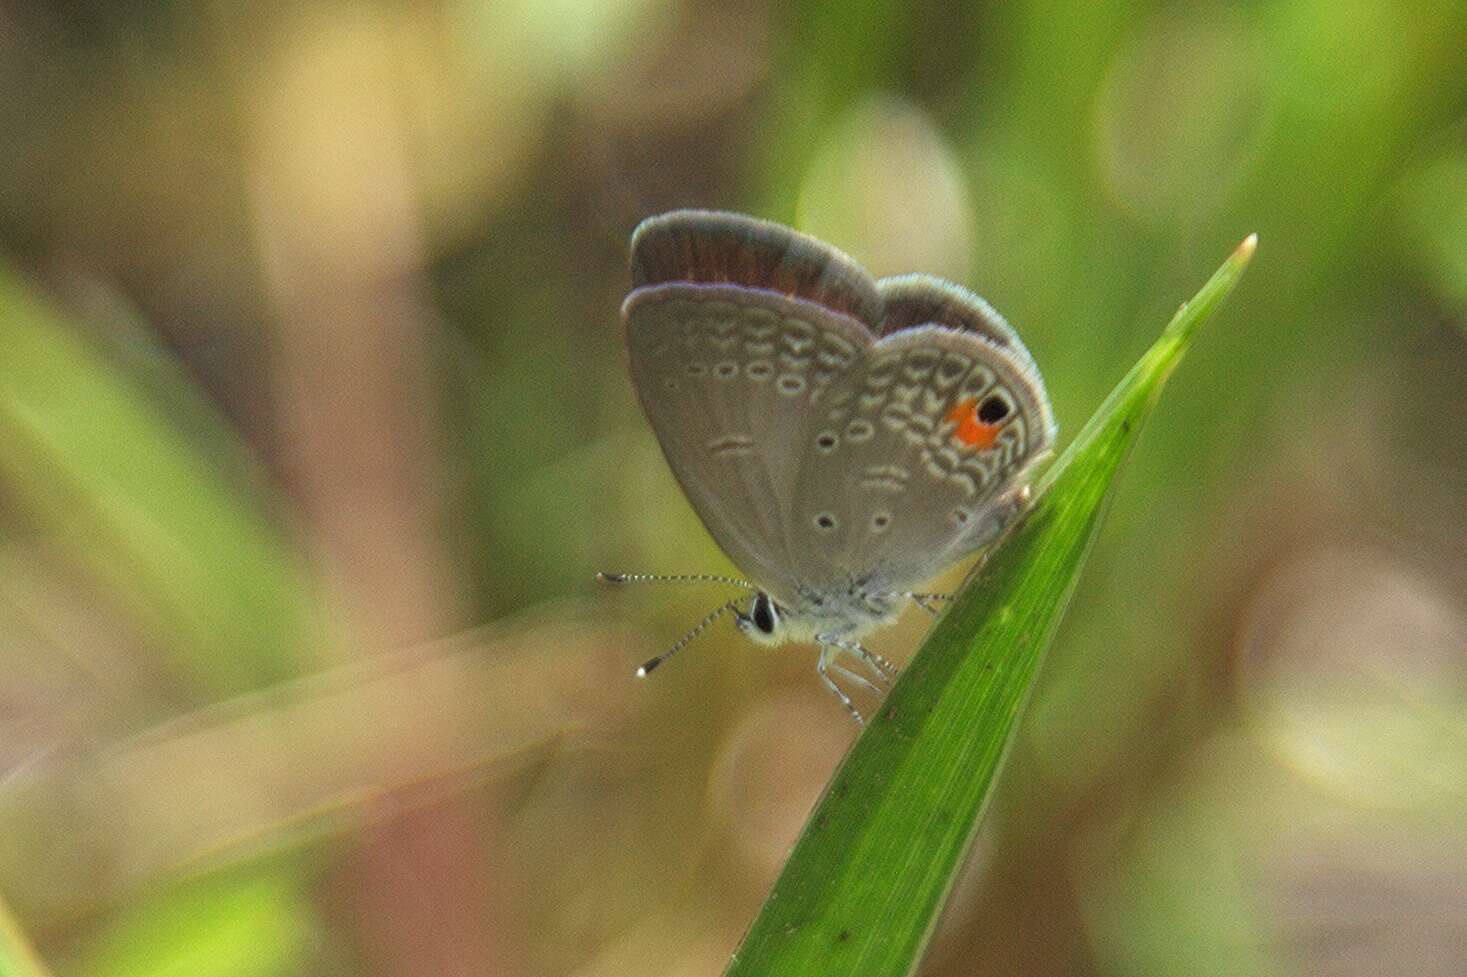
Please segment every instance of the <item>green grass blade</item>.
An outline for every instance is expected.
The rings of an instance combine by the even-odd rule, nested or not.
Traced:
[[[223,696],[287,678],[310,663],[317,620],[308,573],[290,540],[276,527],[266,485],[229,428],[178,372],[170,381],[162,362],[147,381],[168,389],[169,398],[105,356],[22,276],[0,263],[0,493],[26,510],[148,635],[168,649],[181,677],[206,696]],[[190,422],[184,425],[162,408],[165,399]]]
[[[0,977],[51,977],[51,973],[42,962],[11,913],[4,899],[0,896]]]
[[[1123,379],[1036,488],[1036,501],[1028,516],[969,582],[937,624],[831,782],[780,877],[728,969],[727,977],[841,977],[903,977],[914,970],[979,820],[1040,660],[1069,601],[1118,468],[1197,327],[1210,316],[1243,273],[1257,242],[1249,236],[1169,325],[1161,337]]]

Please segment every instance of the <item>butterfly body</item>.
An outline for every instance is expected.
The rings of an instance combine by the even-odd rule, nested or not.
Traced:
[[[895,622],[906,601],[885,590],[873,591],[853,579],[841,590],[824,586],[818,591],[809,590],[798,594],[792,603],[781,604],[763,590],[756,593],[750,611],[736,616],[740,630],[755,643],[774,647],[789,642],[822,643],[822,639],[857,640],[874,630]],[[768,617],[761,613],[761,598],[769,602]]]
[[[863,635],[896,619],[913,588],[992,541],[1023,507],[1028,473],[1053,444],[1055,422],[1036,366],[1012,329],[982,300],[958,286],[921,274],[874,280],[851,259],[828,245],[774,224],[731,213],[680,211],[644,221],[632,238],[633,286],[622,311],[632,382],[670,467],[709,532],[758,591],[747,609],[734,610],[741,631],[764,645],[798,640],[852,651]]]

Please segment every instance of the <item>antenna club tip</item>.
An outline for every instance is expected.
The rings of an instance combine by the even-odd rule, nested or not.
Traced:
[[[650,670],[645,666],[639,666],[635,672],[635,677],[640,679],[646,677]]]
[[[625,578],[625,574],[606,572],[603,571],[596,574],[596,580],[601,583],[617,583],[624,582]]]

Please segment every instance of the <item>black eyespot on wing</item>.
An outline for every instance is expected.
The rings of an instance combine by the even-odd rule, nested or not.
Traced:
[[[983,400],[977,411],[977,416],[980,421],[990,425],[995,424],[1007,417],[1010,411],[1008,403],[998,396],[989,396]]]
[[[699,210],[679,210],[649,218],[641,223],[632,236],[631,275],[634,288],[670,282],[706,284],[733,284],[766,289],[803,299],[855,318],[874,331],[882,319],[882,302],[874,280],[858,263],[832,246],[779,224],[734,213]]]
[[[754,624],[763,634],[772,634],[775,627],[775,617],[771,599],[765,594],[761,593],[756,596],[751,615]]]

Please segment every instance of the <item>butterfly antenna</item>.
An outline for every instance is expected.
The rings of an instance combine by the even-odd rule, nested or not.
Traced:
[[[748,582],[743,580],[720,575],[706,574],[631,574],[600,572],[596,575],[599,582],[611,584],[678,582],[711,583],[718,583],[736,586],[751,592],[757,592],[757,588]]]
[[[641,665],[635,673],[638,678],[644,677],[691,642],[722,615],[737,608],[739,600],[734,600],[721,605],[710,613],[668,649]]]

